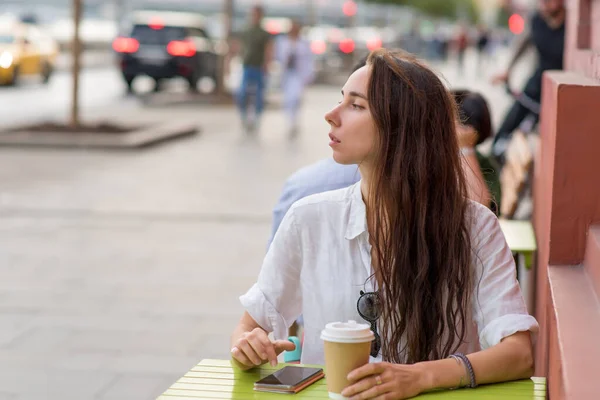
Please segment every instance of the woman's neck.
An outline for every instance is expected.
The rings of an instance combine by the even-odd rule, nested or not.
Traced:
[[[359,170],[361,177],[361,192],[363,200],[368,209],[370,193],[372,193],[370,185],[371,183],[371,172],[369,167],[363,164],[359,164]]]

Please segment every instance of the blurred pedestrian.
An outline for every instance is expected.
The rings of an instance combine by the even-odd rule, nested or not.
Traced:
[[[280,36],[276,42],[275,51],[276,59],[282,67],[283,71],[281,84],[283,92],[285,113],[288,119],[290,139],[296,137],[298,130],[298,113],[300,108],[305,86],[311,82],[314,76],[314,59],[310,47],[310,43],[306,40],[300,37],[302,26],[299,21],[293,21],[290,32],[284,36]]]
[[[259,6],[254,6],[251,11],[250,18],[250,25],[246,31],[242,34],[243,68],[242,80],[239,90],[237,99],[243,126],[247,133],[253,133],[255,132],[264,108],[264,95],[267,77],[268,67],[273,57],[273,48],[271,35],[263,29],[262,24],[264,13],[263,7]],[[248,114],[248,101],[251,96],[254,102],[253,114]]]
[[[421,22],[417,17],[413,22],[408,32],[404,36],[400,38],[400,47],[405,51],[413,54],[419,56],[421,56],[424,50],[425,42],[421,34]]]
[[[438,25],[434,33],[431,43],[430,57],[434,60],[441,61],[447,61],[448,53],[448,33],[446,29],[442,25]]]
[[[499,30],[490,30],[489,40],[487,48],[488,50],[487,54],[489,65],[495,65],[498,59],[498,54],[500,49],[506,47],[503,31]]]
[[[478,36],[476,46],[477,51],[478,55],[477,64],[478,70],[478,74],[481,75],[482,67],[483,63],[487,60],[489,46],[490,44],[490,32],[485,25],[481,24],[478,27]]]
[[[469,45],[469,39],[467,29],[462,23],[458,30],[458,32],[455,41],[455,46],[457,57],[457,63],[458,71],[460,75],[464,74],[464,60],[466,51]]]
[[[525,33],[506,71],[496,76],[491,80],[495,84],[508,84],[509,77],[514,67],[519,60],[531,46],[535,47],[538,57],[537,65],[533,74],[527,82],[523,91],[523,95],[537,103],[541,102],[542,75],[545,70],[561,70],[563,66],[563,59],[565,35],[565,23],[566,11],[563,0],[539,0],[539,10],[533,15],[529,24],[530,32]],[[516,100],[505,117],[494,139],[492,153],[500,164],[504,163],[504,154],[513,133],[528,116],[532,115],[537,122],[538,115],[532,114],[531,110],[520,102]]]

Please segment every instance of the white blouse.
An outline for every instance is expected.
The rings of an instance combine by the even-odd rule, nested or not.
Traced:
[[[263,329],[274,333],[275,339],[286,339],[289,326],[302,314],[304,319],[304,342],[301,363],[324,364],[323,344],[319,334],[328,322],[352,320],[363,321],[356,310],[360,290],[370,291],[371,258],[366,219],[366,212],[359,183],[347,188],[313,195],[296,202],[284,217],[265,258],[257,281],[240,300],[244,308]],[[538,332],[536,319],[529,315],[517,281],[515,264],[496,217],[488,208],[470,201],[468,212],[473,249],[477,255],[472,262],[476,271],[473,289],[470,330],[460,350],[466,353],[495,346],[504,338],[520,331]]]

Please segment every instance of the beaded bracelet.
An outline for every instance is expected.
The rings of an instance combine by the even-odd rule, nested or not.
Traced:
[[[459,389],[463,387],[463,375],[461,374],[460,380],[459,384],[455,387],[449,388],[449,390],[454,390]],[[453,355],[451,355],[447,358],[453,358],[459,365],[463,365],[464,367],[464,364],[461,359],[457,356]]]
[[[470,385],[467,386],[470,388],[475,388],[478,386],[477,385],[474,372],[471,364],[469,360],[464,354],[460,353],[455,353],[449,356],[452,358],[459,359],[463,362],[469,376],[470,381]]]

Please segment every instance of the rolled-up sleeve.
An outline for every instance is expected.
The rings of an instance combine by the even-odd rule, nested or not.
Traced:
[[[497,344],[504,338],[522,331],[538,332],[539,326],[534,317],[529,314],[516,277],[516,269],[513,257],[496,217],[493,213],[483,206],[473,205],[474,213],[473,233],[472,238],[475,251],[473,259],[477,273],[475,275],[473,303],[473,316],[478,328],[479,339],[482,350]]]
[[[266,255],[257,281],[246,294],[240,297],[241,304],[255,321],[268,332],[273,332],[276,339],[286,339],[289,327],[301,313],[302,307],[302,293],[300,281],[302,258],[299,233],[294,214],[293,206],[283,219],[280,226]]]

